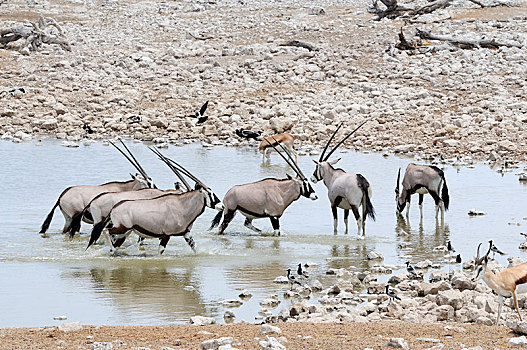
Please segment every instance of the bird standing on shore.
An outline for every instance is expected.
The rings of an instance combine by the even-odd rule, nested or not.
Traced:
[[[92,128],[91,128],[89,124],[84,124],[82,128],[84,129],[82,130],[85,130],[87,134],[93,134],[94,132]]]
[[[462,262],[462,259],[460,254],[459,253],[456,257],[456,263],[458,263],[458,264]]]
[[[262,131],[255,132],[248,130],[240,129],[236,129],[235,134],[240,137],[248,140],[252,138],[252,139],[257,140],[257,139],[262,133]]]
[[[302,267],[300,263],[299,262],[297,270],[297,274],[302,277],[307,279],[308,277],[309,279],[309,275],[307,271],[302,269]]]
[[[489,240],[490,248],[490,249],[493,253],[493,259],[492,257],[493,261],[496,253],[497,253],[501,255],[506,255],[506,253],[500,250],[494,245],[492,240]]]
[[[292,275],[291,274],[291,269],[288,269],[287,272],[287,276],[288,280],[291,285],[291,290],[294,284],[303,285]]]
[[[454,253],[456,251],[453,247],[450,240],[448,241],[447,242],[447,249],[450,253]]]
[[[208,106],[208,102],[210,102],[208,101],[206,102],[205,102],[199,111],[194,114],[190,115],[187,115],[187,117],[197,118],[198,120],[196,124],[197,125],[203,124],[208,118],[209,117],[204,115],[206,110]]]
[[[389,285],[386,285],[386,294],[390,297],[390,301],[392,301],[396,299],[399,300],[401,300],[396,294],[394,291],[389,288]]]
[[[407,267],[406,268],[407,272],[414,276],[418,276],[418,275],[413,267],[414,266],[411,266],[409,261],[407,261],[406,264]]]

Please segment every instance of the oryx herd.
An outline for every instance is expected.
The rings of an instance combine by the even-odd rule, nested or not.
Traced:
[[[280,219],[287,208],[301,196],[314,200],[318,198],[308,179],[297,164],[292,135],[280,134],[262,139],[260,150],[274,149],[296,174],[283,179],[271,178],[232,187],[224,196],[223,203],[213,191],[188,170],[153,147],[148,148],[179,178],[174,189],[164,190],[157,189],[152,180],[125,144],[121,141],[122,149],[114,143],[110,143],[137,169],[138,174],[132,176],[132,180],[125,182],[112,182],[97,186],[72,186],[63,191],[42,225],[40,233],[44,235],[49,226],[57,206],[66,218],[63,232],[72,236],[80,230],[81,221],[93,224],[88,247],[94,244],[103,234],[112,252],[120,247],[133,231],[142,238],[159,238],[159,254],[164,251],[171,236],[183,236],[193,250],[195,245],[190,233],[193,223],[204,211],[206,207],[218,210],[210,226],[210,230],[219,225],[219,234],[223,234],[238,210],[245,218],[244,226],[257,232],[262,232],[251,223],[254,219],[269,218],[275,235],[280,235]],[[372,186],[364,175],[349,173],[334,166],[341,158],[330,160],[331,155],[362,126],[365,122],[350,132],[328,151],[329,146],[343,125],[338,126],[327,142],[318,160],[314,160],[315,169],[311,178],[312,183],[323,181],[327,189],[334,221],[334,233],[337,234],[337,207],[344,210],[345,233],[348,233],[348,218],[350,209],[356,219],[359,239],[365,238],[367,216],[375,221],[375,212],[372,202]],[[402,211],[408,202],[407,216],[411,194],[419,193],[419,203],[421,207],[424,193],[430,193],[436,204],[436,217],[440,209],[442,219],[449,203],[448,191],[443,172],[437,167],[409,164],[402,182],[402,191],[399,190],[400,170],[397,178],[396,199],[398,212]],[[195,184],[192,188],[187,178]]]

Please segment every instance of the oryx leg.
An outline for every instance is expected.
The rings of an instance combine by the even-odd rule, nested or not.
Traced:
[[[520,322],[522,322],[522,318],[518,308],[517,298],[516,295],[516,291],[513,290],[512,292],[514,304],[516,310],[519,316]]]
[[[133,230],[122,226],[118,227],[115,227],[108,229],[108,232],[109,236],[113,239],[113,243],[110,248],[110,252],[114,252],[114,250],[116,251],[124,242],[129,235],[130,235]]]
[[[419,194],[419,204],[420,214],[422,218],[423,216],[423,206],[424,194]]]
[[[280,232],[279,217],[273,216],[269,218],[270,219],[272,226],[274,230],[274,235],[276,235],[280,236]]]
[[[109,234],[107,229],[103,229],[103,234],[110,247],[110,252],[113,252],[115,249],[114,243],[111,236]]]
[[[244,226],[258,233],[262,232],[261,231],[261,230],[256,227],[252,224],[253,219],[252,218],[246,217],[244,224]]]
[[[365,236],[365,228],[366,224],[367,212],[365,200],[365,198],[363,195],[361,206],[362,204],[362,235]]]
[[[144,243],[145,237],[141,236],[138,236],[137,244],[138,243],[141,247]]]
[[[165,235],[160,238],[160,243],[158,249],[159,256],[160,255],[162,255],[165,250],[169,240],[170,240],[170,236],[169,235]],[[139,237],[144,239],[144,237],[141,236]]]
[[[334,234],[337,235],[338,231],[337,226],[338,228],[338,220],[337,207],[336,205],[332,205],[331,209],[332,209],[333,220],[334,224]]]
[[[222,224],[220,225],[219,234],[223,234],[225,230],[234,217],[236,213],[236,210],[230,210],[226,209],[224,213],[223,220]]]
[[[65,223],[62,232],[65,233],[69,232],[71,228],[72,219],[73,218],[68,215],[64,213]]]
[[[496,325],[498,325],[502,309],[503,301],[503,296],[499,295],[498,296],[499,305],[498,308],[498,313],[496,321]]]
[[[195,253],[195,243],[189,232],[187,232],[186,234],[185,232],[184,238],[187,243]]]
[[[344,216],[345,230],[345,234],[348,234],[348,223],[349,211],[348,209],[344,209]]]
[[[352,204],[351,209],[356,219],[358,230],[358,236],[361,237],[362,226],[362,222],[360,214],[357,206],[353,205]]]
[[[435,215],[436,220],[438,217],[438,212],[439,214],[441,200],[438,194],[434,191],[429,191],[430,194],[433,198],[435,202],[435,209],[436,207]],[[443,218],[443,214],[442,212],[442,216]]]
[[[411,197],[409,195],[406,200],[407,201],[407,205],[406,214],[407,219],[409,219],[410,205],[411,201]]]

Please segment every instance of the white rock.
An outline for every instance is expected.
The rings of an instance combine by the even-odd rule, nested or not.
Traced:
[[[200,326],[206,325],[215,324],[215,319],[210,317],[198,316],[192,316],[190,319],[191,324],[192,324]]]
[[[468,215],[471,216],[477,216],[486,215],[486,213],[482,211],[477,210],[473,208],[468,211]]]
[[[281,329],[278,327],[267,324],[263,324],[260,329],[260,333],[263,334],[273,333],[274,334],[281,334]]]
[[[91,344],[91,350],[112,350],[113,348],[113,344],[110,342],[93,342],[95,343]]]
[[[369,260],[382,260],[385,258],[379,253],[374,251],[370,251],[369,253],[368,251],[367,258]]]
[[[65,332],[72,331],[81,330],[82,328],[82,324],[81,326],[80,322],[69,322],[71,323],[67,323],[60,325],[59,325],[58,329]]]
[[[387,341],[386,346],[396,348],[409,349],[407,342],[402,338],[391,338]]]
[[[512,346],[514,346],[527,347],[527,340],[526,336],[519,336],[521,337],[516,337],[510,338],[508,344]]]
[[[276,338],[267,336],[265,340],[259,342],[259,344],[262,350],[284,350],[287,348],[281,344]]]

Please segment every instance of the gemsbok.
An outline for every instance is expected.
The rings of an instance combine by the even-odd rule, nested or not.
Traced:
[[[219,224],[223,213],[223,220],[219,230],[219,234],[223,234],[225,230],[234,217],[238,210],[246,217],[244,225],[248,228],[256,232],[262,231],[251,224],[254,219],[265,218],[270,218],[275,235],[280,235],[280,227],[279,220],[289,205],[301,196],[314,200],[318,199],[311,185],[289,153],[276,139],[274,144],[278,144],[287,155],[287,157],[282,154],[274,145],[269,142],[276,151],[296,173],[297,177],[294,178],[288,175],[286,179],[267,178],[257,182],[234,186],[227,192],[223,200],[224,208],[222,212],[218,213],[212,222],[209,230],[211,230]]]
[[[91,212],[92,220],[94,226],[103,220],[110,212],[114,205],[122,201],[127,200],[149,199],[172,193],[179,194],[191,190],[190,185],[178,171],[171,167],[171,169],[178,177],[182,182],[182,186],[179,182],[175,183],[175,190],[162,190],[154,188],[147,188],[134,191],[110,192],[104,192],[98,195],[85,207],[81,213],[75,215],[72,219],[70,234],[71,235],[80,230],[81,219],[86,211]],[[149,148],[161,159],[162,155],[157,149]],[[96,240],[100,237],[91,238]],[[105,234],[108,241],[109,237]]]
[[[419,193],[419,205],[421,217],[423,216],[422,204],[424,198],[424,194],[429,193],[434,199],[436,207],[436,219],[440,209],[441,213],[441,218],[443,221],[445,212],[449,208],[449,194],[448,189],[443,171],[435,166],[421,165],[411,163],[407,166],[402,183],[402,191],[400,192],[399,186],[401,169],[399,168],[397,179],[397,183],[395,191],[396,195],[397,212],[401,213],[407,204],[406,216],[409,217],[410,201],[411,196],[415,193]]]
[[[100,185],[82,185],[69,187],[62,192],[57,201],[46,218],[41,227],[40,233],[44,235],[51,223],[55,209],[58,206],[65,218],[65,223],[63,229],[63,233],[70,232],[73,218],[76,214],[83,212],[84,208],[99,194],[107,192],[112,192],[133,191],[145,188],[150,188],[155,187],[152,180],[147,174],[124,143],[121,141],[122,144],[131,156],[131,158],[113,143],[109,142],[120,151],[125,157],[137,170],[140,173],[135,175],[130,174],[133,180],[122,182],[110,182]],[[82,220],[88,223],[92,223],[92,218],[89,211],[85,211]],[[76,231],[72,231],[69,235],[73,235]]]
[[[92,229],[90,243],[93,243],[105,227],[110,227],[108,231],[112,251],[120,247],[133,230],[140,236],[147,238],[159,238],[160,242],[159,249],[159,254],[163,253],[171,236],[183,236],[190,247],[194,250],[195,244],[190,234],[193,223],[204,211],[206,207],[222,210],[223,206],[214,192],[188,171],[176,162],[163,156],[162,160],[172,169],[176,169],[186,175],[196,183],[195,189],[181,194],[167,194],[151,199],[127,200],[117,203],[106,217]],[[170,166],[170,162],[174,167]]]
[[[265,157],[269,154],[267,152],[271,149],[276,148],[273,146],[281,145],[291,153],[295,155],[295,163],[298,161],[296,152],[293,147],[294,140],[294,136],[290,134],[286,133],[282,133],[276,135],[264,138],[261,142],[259,146],[259,151],[263,152],[262,162],[265,161]]]
[[[358,228],[358,236],[363,239],[365,236],[365,225],[367,215],[375,221],[375,212],[370,199],[372,195],[372,190],[370,184],[364,176],[360,174],[348,173],[342,169],[333,167],[341,158],[329,162],[328,160],[334,151],[361,127],[367,122],[363,122],[339,142],[331,151],[326,154],[327,149],[334,137],[342,126],[342,124],[339,125],[326,144],[324,149],[318,161],[314,160],[316,167],[312,176],[311,180],[315,183],[322,180],[327,188],[334,221],[334,233],[337,234],[338,219],[337,212],[337,208],[344,209],[345,234],[348,234],[348,222],[349,210],[351,209],[355,217]],[[359,206],[362,206],[362,217],[359,211]]]
[[[499,305],[498,309],[498,313],[496,321],[496,326],[499,322],[503,303],[503,298],[512,296],[515,308],[519,316],[521,322],[522,318],[518,308],[517,293],[523,293],[527,292],[527,263],[524,263],[508,268],[502,270],[496,274],[488,267],[488,256],[491,250],[492,242],[488,242],[490,243],[489,249],[486,254],[481,259],[479,256],[479,250],[481,243],[478,245],[477,254],[475,261],[475,274],[471,281],[477,281],[481,279],[494,291],[498,294]]]

